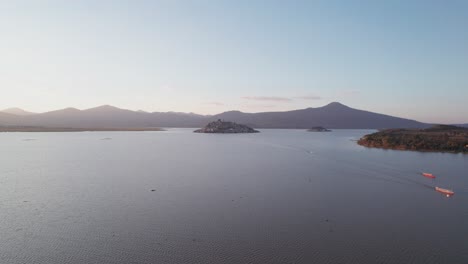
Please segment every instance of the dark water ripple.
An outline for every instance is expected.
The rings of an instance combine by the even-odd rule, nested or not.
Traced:
[[[3,150],[0,155],[0,263],[65,263],[298,263],[467,263],[468,211],[468,156],[463,155],[391,151],[362,148],[349,138],[358,138],[369,131],[344,130],[327,133],[309,133],[297,130],[266,130],[254,135],[215,135],[193,134],[188,129],[163,132],[34,133],[33,140],[24,141],[23,133],[5,133],[0,135],[0,143]],[[435,185],[455,189],[456,195],[449,199],[431,189]],[[438,176],[434,182],[421,176],[420,171],[432,172]]]

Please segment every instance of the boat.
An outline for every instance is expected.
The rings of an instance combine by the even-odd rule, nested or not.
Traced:
[[[435,189],[436,191],[444,194],[448,197],[455,194],[454,191],[451,190],[438,187],[435,187]]]
[[[436,178],[433,174],[429,173],[427,173],[423,172],[422,175],[426,177],[434,179],[435,178]]]

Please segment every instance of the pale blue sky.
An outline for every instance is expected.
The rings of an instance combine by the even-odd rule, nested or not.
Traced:
[[[430,122],[468,122],[468,1],[258,1],[247,0],[235,1],[174,1],[47,1],[0,1],[0,109],[15,106],[32,111],[44,111],[67,107],[87,108],[105,104],[136,110],[193,112],[207,114],[236,109],[249,112],[278,111],[321,106],[335,100],[357,108]]]

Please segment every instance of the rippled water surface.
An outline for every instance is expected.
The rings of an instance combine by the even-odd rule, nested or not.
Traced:
[[[163,132],[9,133],[0,133],[0,263],[65,263],[363,263],[468,263],[468,155],[409,152],[369,149],[358,146],[354,140],[371,131],[339,130],[329,133],[312,133],[299,130],[264,130],[257,134],[221,135],[197,134],[185,129],[175,129]],[[455,196],[447,198],[433,190],[434,185],[454,189]],[[421,171],[431,172],[438,176],[434,181],[420,176]]]

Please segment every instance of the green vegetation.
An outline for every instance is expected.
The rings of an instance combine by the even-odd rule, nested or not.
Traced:
[[[358,144],[363,146],[377,148],[403,150],[426,151],[464,153],[468,153],[468,129],[454,126],[442,125],[438,125],[427,129],[390,129],[381,131],[365,136],[358,141]]]

